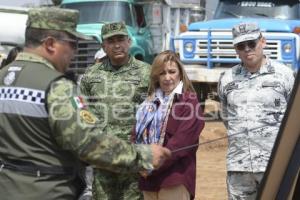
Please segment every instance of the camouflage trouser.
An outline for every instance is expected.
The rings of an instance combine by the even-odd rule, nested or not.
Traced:
[[[95,174],[93,186],[93,199],[96,200],[142,200],[142,196],[143,197],[141,192],[138,188],[138,174],[118,174],[106,171],[102,171],[94,169]]]
[[[231,200],[255,200],[260,183],[263,177],[263,172],[259,173],[243,172],[236,172],[231,171],[227,172],[227,183],[228,199]]]
[[[78,199],[79,200],[91,200],[92,198],[92,186],[94,178],[93,173],[93,168],[91,166],[87,166],[87,167],[83,169],[82,173],[83,179],[85,183],[85,188],[84,190]]]

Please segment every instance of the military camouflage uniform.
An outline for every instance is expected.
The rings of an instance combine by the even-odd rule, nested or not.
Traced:
[[[87,69],[87,70],[81,81],[80,86],[83,93],[89,98],[92,111],[99,119],[104,119],[97,125],[104,127],[105,131],[114,134],[125,141],[129,142],[131,131],[134,124],[136,107],[141,103],[146,96],[150,71],[150,66],[143,62],[137,60],[133,57],[131,57],[128,63],[117,70],[114,69],[110,63],[109,58],[105,58],[102,63],[96,64]],[[140,193],[137,187],[137,176],[120,175],[105,171],[96,172],[95,186],[96,192],[96,198],[100,200],[111,199],[131,199],[129,200],[139,199]]]
[[[83,183],[78,179],[78,172],[81,168],[82,164],[81,160],[101,168],[123,173],[136,172],[146,169],[153,169],[152,162],[152,152],[149,146],[136,146],[130,145],[114,136],[106,134],[101,128],[94,128],[98,120],[88,109],[83,100],[79,95],[78,89],[75,84],[61,73],[57,71],[51,63],[38,55],[24,52],[19,54],[14,62],[0,70],[0,132],[1,136],[0,145],[0,189],[1,199],[22,199],[26,200],[39,199],[77,199]],[[36,8],[29,11],[27,27],[61,30],[71,33],[75,30],[75,18],[79,16],[77,11],[66,10],[53,8],[40,9]],[[32,22],[31,19],[40,20],[41,23]]]
[[[292,70],[280,63],[267,59],[266,64],[261,67],[256,73],[251,73],[241,64],[235,66],[221,75],[219,83],[218,92],[221,102],[223,114],[222,116],[228,131],[228,137],[227,171],[232,172],[241,172],[260,173],[265,171],[273,147],[289,98],[294,82],[294,78]]]

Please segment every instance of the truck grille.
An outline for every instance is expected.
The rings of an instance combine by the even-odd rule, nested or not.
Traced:
[[[100,48],[100,44],[96,39],[88,41],[89,40],[82,40],[78,41],[77,52],[74,59],[71,64],[70,66],[70,70],[74,71],[77,75],[78,74],[84,73],[85,69],[89,66],[95,63],[94,58],[95,54]]]
[[[210,50],[212,59],[238,59],[238,56],[234,50],[232,41],[226,40],[212,40],[211,43],[211,48]],[[272,59],[279,59],[278,51],[279,53],[280,51],[280,41],[276,41],[272,40],[273,41],[267,41],[267,44],[264,50],[265,54],[269,56]],[[197,57],[200,59],[206,59],[208,54],[208,44],[207,40],[197,40],[197,44],[195,53],[195,57]]]
[[[240,60],[234,49],[232,41],[232,33],[223,29],[218,30],[208,30],[192,31],[183,33],[178,37],[174,37],[172,48],[179,53],[181,61],[185,64],[198,64],[207,66],[207,68],[218,67],[230,67],[240,62]],[[298,45],[300,40],[298,34],[290,33],[264,32],[262,33],[266,40],[266,45],[264,49],[264,54],[270,58],[286,64],[294,68],[298,68],[299,50]],[[290,52],[285,51],[291,48]]]

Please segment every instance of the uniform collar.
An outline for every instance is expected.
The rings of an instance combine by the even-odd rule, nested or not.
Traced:
[[[258,71],[254,73],[250,73],[246,68],[247,67],[244,67],[242,63],[239,65],[238,66],[236,70],[235,69],[235,74],[238,74],[246,76],[256,76],[262,74],[267,74],[274,73],[274,69],[275,70],[270,59],[267,56],[265,60],[266,61],[259,69]]]
[[[113,68],[113,67],[110,62],[109,58],[107,58],[105,62],[102,64],[106,65],[104,67],[105,70],[115,72],[119,72],[117,73],[121,72],[126,71],[131,68],[132,68],[132,64],[135,59],[134,57],[130,56],[129,55],[129,59],[127,63],[123,65],[118,69]]]
[[[49,61],[42,57],[38,55],[31,53],[25,52],[21,52],[17,54],[16,61],[28,61],[32,62],[41,63],[52,69],[57,70],[54,67]]]

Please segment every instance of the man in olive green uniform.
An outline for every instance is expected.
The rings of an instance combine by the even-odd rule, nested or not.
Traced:
[[[170,150],[157,146],[136,146],[128,144],[113,135],[103,132],[101,128],[97,127],[98,119],[90,113],[83,99],[78,94],[77,88],[73,81],[69,80],[64,74],[76,50],[77,40],[86,38],[75,31],[79,13],[75,11],[56,8],[36,8],[29,10],[25,39],[25,50],[17,56],[16,60],[2,69],[0,73],[0,188],[1,200],[30,200],[51,199],[72,200],[77,198],[82,191],[83,187],[82,182],[78,177],[83,161],[97,168],[101,168],[124,173],[141,171],[159,167],[170,154]]]
[[[131,43],[125,24],[121,22],[104,24],[101,31],[103,41],[102,45],[107,56],[103,61],[88,68],[81,81],[80,87],[82,92],[89,98],[91,107],[94,114],[102,120],[98,125],[104,128],[107,132],[111,132],[128,143],[129,142],[132,128],[133,128],[135,117],[135,109],[143,100],[146,96],[150,71],[150,66],[144,62],[140,61],[129,55],[129,50]],[[137,176],[120,174],[115,173],[102,170],[101,171],[95,170],[94,193],[94,197],[99,200],[130,200],[141,199],[142,196],[137,186]]]

